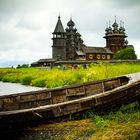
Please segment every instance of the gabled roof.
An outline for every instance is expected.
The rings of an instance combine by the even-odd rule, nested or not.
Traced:
[[[82,47],[83,51],[86,53],[100,53],[109,54],[113,54],[113,53],[110,49],[103,47],[93,47],[85,46],[87,47]]]
[[[56,25],[55,29],[53,33],[64,33],[64,29],[62,23],[60,19],[60,15],[58,18],[58,21]]]

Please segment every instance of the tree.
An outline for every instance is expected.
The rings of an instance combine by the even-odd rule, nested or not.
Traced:
[[[117,52],[113,55],[113,59],[122,60],[129,60],[127,59],[132,60],[137,59],[137,54],[136,56],[135,52],[133,48],[127,48],[123,49]]]
[[[19,68],[28,68],[30,66],[28,64],[24,64],[20,65],[18,64],[17,68],[16,66],[17,70]]]

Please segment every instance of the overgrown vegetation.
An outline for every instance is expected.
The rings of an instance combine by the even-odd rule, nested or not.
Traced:
[[[139,140],[140,136],[140,108],[139,103],[135,102],[128,105],[125,105],[118,109],[110,111],[107,113],[99,113],[95,112],[92,110],[85,112],[83,115],[79,116],[79,120],[76,120],[72,115],[69,120],[70,121],[64,121],[53,123],[47,124],[43,124],[39,126],[31,128],[26,129],[26,134],[19,140],[29,140],[33,139],[37,140],[39,139],[46,140],[47,138],[51,140]]]
[[[71,69],[69,65],[64,66],[67,68],[65,70],[55,67],[53,69],[37,68],[0,68],[0,81],[6,82],[19,83],[26,85],[28,85],[40,87],[45,87],[49,88],[67,85],[71,85],[74,84],[79,83],[104,79],[131,73],[139,72],[140,70],[140,66],[139,64],[121,63],[113,64],[106,62],[107,63],[100,62],[97,64],[89,64],[85,70],[80,64],[76,69]]]
[[[99,113],[92,111],[88,111],[81,116],[79,121],[73,120],[73,116],[69,116],[69,122],[62,122],[58,124],[61,125],[61,129],[58,129],[58,132],[60,132],[60,137],[57,132],[55,139],[58,140],[76,140],[78,139],[85,140],[138,140],[140,137],[140,107],[137,102],[129,105],[123,106],[118,110],[113,110],[107,113]],[[59,86],[68,85],[95,80],[98,80],[118,76],[131,73],[140,72],[140,65],[136,63],[122,63],[112,64],[107,62],[105,63],[101,62],[97,64],[92,64],[88,65],[86,69],[81,66],[75,69],[71,69],[68,64],[65,70],[56,67],[52,69],[36,68],[0,68],[0,80],[4,82],[8,82],[19,83],[27,85],[37,86],[44,87],[55,87]],[[46,131],[49,131],[49,135],[51,132],[51,127],[54,135],[54,130],[56,130],[57,126],[56,124],[51,124],[52,126],[47,124],[34,129],[38,129],[33,131],[34,140],[36,135],[38,140],[42,136],[46,140]],[[27,136],[26,139],[27,139],[31,136]],[[64,134],[63,131],[67,131]],[[31,130],[28,131],[31,132]]]
[[[108,140],[112,139],[125,140],[138,140],[140,137],[140,107],[138,103],[136,102],[131,104],[123,106],[118,110],[116,111],[112,111],[107,114],[102,115],[94,114],[92,111],[91,115],[90,113],[92,121],[95,123],[96,127],[95,131],[95,135],[94,135],[88,140],[97,140],[95,139],[102,140]]]

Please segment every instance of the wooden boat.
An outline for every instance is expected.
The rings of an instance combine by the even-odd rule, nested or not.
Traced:
[[[135,101],[140,99],[140,73],[136,73],[117,77],[103,80],[78,84],[70,86],[67,86],[50,89],[45,89],[37,91],[15,94],[0,96],[0,130],[6,130],[15,126],[21,126],[24,124],[29,124],[33,122],[37,122],[43,120],[49,120],[57,117],[61,117],[67,115],[88,110],[88,109],[99,110],[103,110],[112,107]]]

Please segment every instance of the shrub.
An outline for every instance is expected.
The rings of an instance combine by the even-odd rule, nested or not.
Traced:
[[[127,48],[122,50],[121,50],[115,53],[113,57],[113,59],[124,60],[131,59],[129,60],[133,59],[131,60],[137,59],[137,54],[136,56],[135,52],[133,48]]]
[[[21,83],[24,85],[30,85],[31,82],[33,78],[30,76],[23,76],[21,79]]]
[[[4,82],[8,82],[15,83],[21,82],[20,81],[18,76],[11,73],[12,74],[8,74],[4,76],[3,76],[1,80]]]
[[[45,87],[46,85],[46,79],[42,78],[38,78],[34,80],[33,80],[31,84],[33,86],[41,87]]]
[[[24,64],[20,65],[18,64],[17,68],[16,66],[17,70],[19,68],[28,68],[29,66],[29,64]]]

